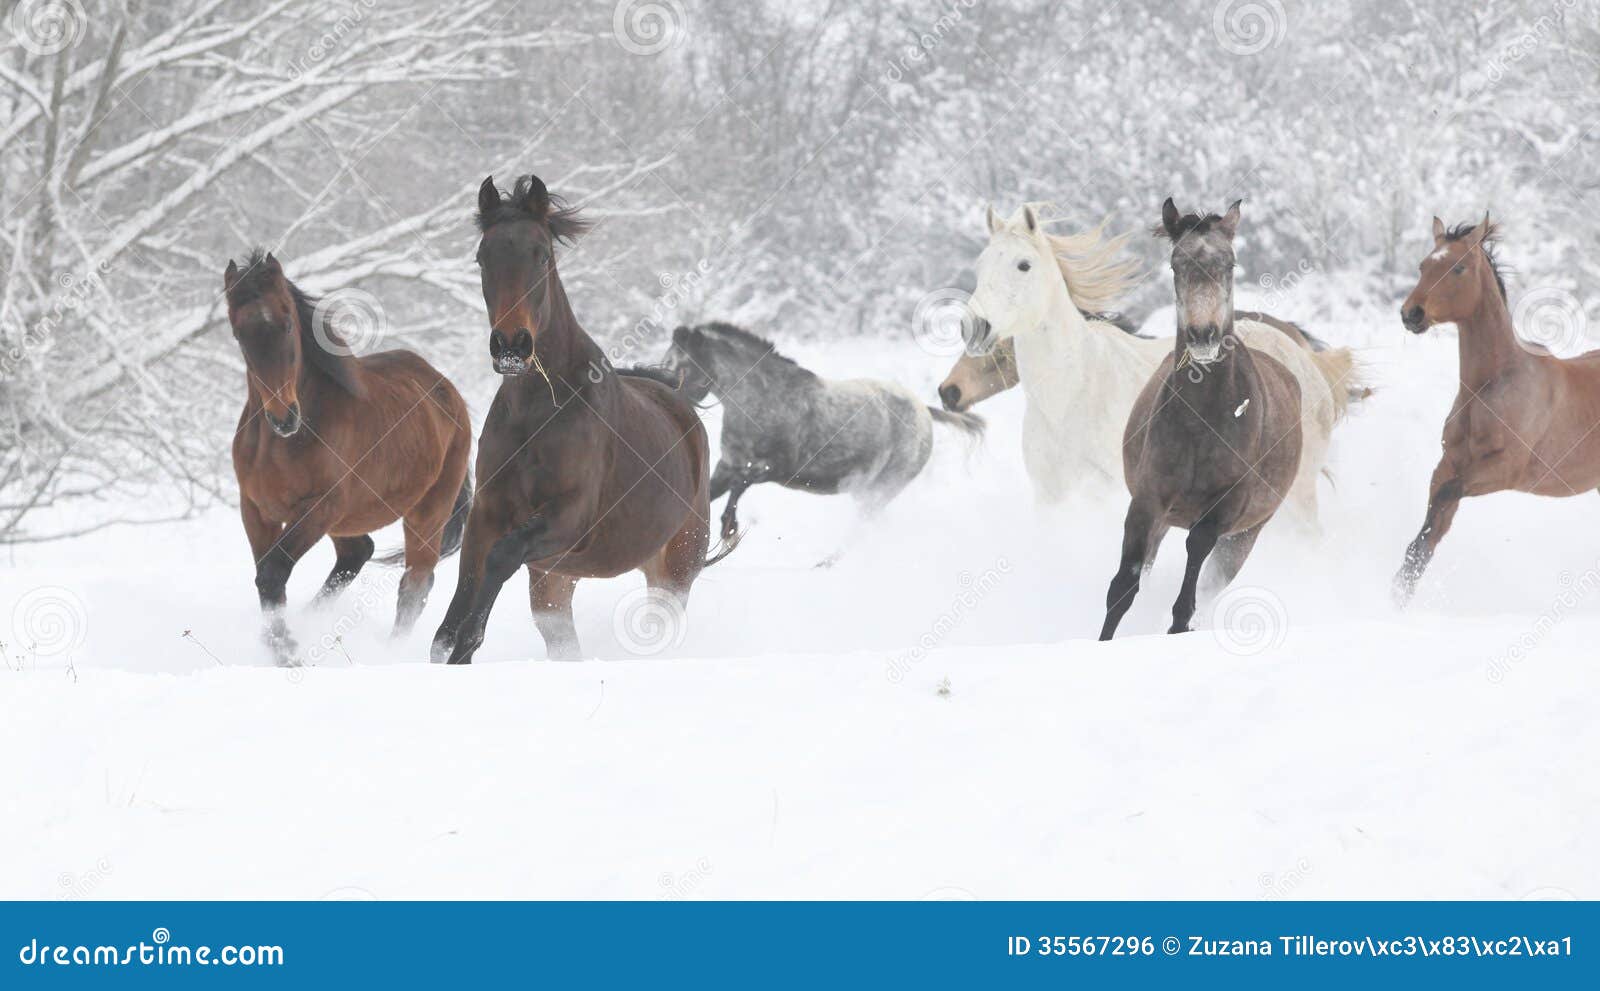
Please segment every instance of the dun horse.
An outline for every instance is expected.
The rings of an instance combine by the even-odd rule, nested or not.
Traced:
[[[477,218],[481,237],[477,257],[490,324],[489,349],[494,368],[503,378],[484,423],[477,460],[480,485],[466,528],[458,587],[433,642],[433,659],[467,664],[483,640],[487,617],[503,584],[523,565],[528,569],[533,617],[553,658],[575,658],[580,651],[571,609],[574,589],[581,577],[612,577],[638,568],[667,609],[680,612],[705,561],[709,532],[709,441],[694,409],[666,382],[638,370],[614,370],[573,314],[557,271],[554,249],[584,231],[586,224],[534,175],[521,177],[507,198],[489,177],[480,187]]]
[[[471,439],[467,408],[453,385],[416,353],[396,349],[357,358],[318,309],[318,303],[287,279],[274,255],[255,253],[242,269],[230,260],[224,279],[229,319],[246,363],[248,395],[232,448],[243,523],[256,563],[256,582],[266,622],[265,637],[281,663],[293,663],[296,648],[283,617],[286,581],[299,558],[326,535],[336,548],[336,562],[315,600],[328,602],[354,579],[375,549],[368,533],[403,519],[405,570],[399,586],[395,636],[407,633],[424,606],[438,559],[458,549],[472,492],[467,473]]]
[[[1442,432],[1442,457],[1432,475],[1425,518],[1394,581],[1394,596],[1401,606],[1409,602],[1438,545],[1451,526],[1462,498],[1510,490],[1550,496],[1568,496],[1595,491],[1600,481],[1600,369],[1600,351],[1560,360],[1538,345],[1519,340],[1512,322],[1505,287],[1494,253],[1497,231],[1486,214],[1481,224],[1447,228],[1436,216],[1433,220],[1434,249],[1420,264],[1420,279],[1401,307],[1405,329],[1417,335],[1438,323],[1454,323],[1458,328],[1459,388]]]
[[[1126,476],[1132,497],[1125,521],[1121,560],[1107,592],[1107,611],[1100,639],[1110,639],[1139,589],[1142,574],[1169,526],[1187,528],[1187,562],[1169,633],[1187,632],[1194,612],[1201,568],[1214,549],[1217,586],[1225,586],[1242,566],[1260,532],[1284,500],[1300,469],[1302,404],[1300,381],[1283,363],[1235,338],[1232,294],[1234,258],[1233,243],[1241,212],[1236,201],[1225,215],[1180,215],[1170,198],[1163,205],[1161,233],[1171,240],[1178,325],[1175,348],[1145,385],[1128,420],[1123,449]]]

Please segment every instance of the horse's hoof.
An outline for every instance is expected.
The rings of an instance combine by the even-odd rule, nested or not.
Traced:
[[[1404,610],[1408,607],[1415,593],[1415,581],[1403,575],[1396,577],[1391,588],[1391,599],[1397,609]]]

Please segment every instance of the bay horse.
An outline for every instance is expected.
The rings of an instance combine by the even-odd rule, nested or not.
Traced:
[[[401,519],[404,524],[404,550],[379,562],[404,563],[393,636],[409,632],[425,604],[438,560],[459,548],[473,489],[467,472],[472,441],[467,406],[453,385],[418,354],[401,348],[357,357],[317,308],[319,303],[288,280],[274,254],[256,251],[241,269],[231,258],[223,277],[229,320],[247,368],[247,397],[232,447],[243,524],[255,562],[255,580],[265,621],[264,637],[281,664],[295,663],[296,646],[283,617],[286,583],[296,563],[318,541],[329,536],[336,550],[336,562],[316,597],[317,604],[328,603],[350,584],[375,552],[370,533]]]
[[[1163,203],[1161,234],[1171,241],[1178,324],[1175,346],[1144,387],[1127,421],[1123,453],[1131,500],[1125,520],[1120,563],[1108,589],[1101,640],[1110,640],[1137,593],[1142,575],[1169,526],[1188,529],[1186,566],[1169,633],[1187,632],[1195,609],[1201,569],[1215,549],[1214,574],[1220,589],[1232,580],[1295,481],[1302,457],[1302,401],[1300,380],[1276,357],[1242,343],[1236,336],[1233,303],[1234,239],[1241,216],[1237,200],[1224,215],[1180,214],[1170,197]]]
[[[1119,255],[1130,234],[1107,238],[1102,227],[1071,235],[1047,233],[1032,204],[1026,204],[1007,221],[988,211],[989,242],[977,261],[977,284],[971,300],[972,319],[965,323],[967,353],[986,354],[1007,338],[1014,341],[1019,377],[1027,402],[1023,426],[1023,458],[1039,504],[1056,504],[1079,490],[1106,496],[1125,483],[1123,444],[1128,412],[1158,366],[1175,351],[1174,339],[1140,337],[1105,319],[1085,316],[1112,310],[1139,279],[1138,264]],[[1290,516],[1303,530],[1318,530],[1317,480],[1323,469],[1332,430],[1352,399],[1366,395],[1350,349],[1327,347],[1294,325],[1260,313],[1233,312],[1232,341],[1270,355],[1294,374],[1301,388],[1305,454],[1290,494]]]
[[[493,368],[503,376],[480,435],[477,463],[479,486],[466,526],[457,590],[433,641],[432,660],[468,664],[483,640],[487,617],[503,584],[522,566],[528,570],[532,615],[553,659],[574,659],[580,655],[571,602],[578,580],[643,570],[651,594],[678,615],[706,559],[709,534],[709,441],[695,409],[675,391],[675,381],[656,371],[613,368],[573,313],[556,267],[555,248],[580,236],[588,224],[535,176],[524,175],[505,196],[489,176],[478,191],[478,262],[490,326],[489,350]]]
[[[1393,584],[1394,599],[1402,606],[1409,602],[1440,541],[1450,528],[1462,498],[1509,490],[1549,496],[1569,496],[1595,491],[1600,482],[1600,364],[1600,350],[1564,360],[1517,336],[1508,306],[1504,280],[1495,253],[1498,230],[1486,213],[1480,224],[1449,227],[1433,217],[1433,250],[1421,261],[1419,281],[1401,306],[1404,329],[1417,335],[1440,323],[1455,323],[1458,333],[1459,387],[1442,431],[1442,454],[1430,480],[1426,513],[1419,533],[1409,545]]]
[[[778,353],[771,341],[726,322],[676,327],[663,364],[689,402],[697,404],[714,393],[726,409],[721,430],[719,459],[711,479],[710,500],[728,496],[722,516],[722,540],[737,539],[737,503],[749,487],[766,482],[817,494],[851,493],[869,514],[889,503],[923,470],[932,452],[934,423],[955,427],[973,441],[982,436],[984,421],[976,415],[928,407],[901,385],[873,379],[829,380]]]

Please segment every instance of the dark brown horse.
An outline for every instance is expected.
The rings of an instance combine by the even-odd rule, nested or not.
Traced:
[[[394,635],[408,633],[424,606],[438,560],[459,546],[472,491],[467,473],[472,439],[466,406],[454,386],[416,353],[398,349],[357,357],[318,310],[318,303],[288,281],[274,255],[256,252],[242,269],[230,260],[224,278],[229,319],[246,363],[248,395],[232,447],[242,518],[256,564],[256,582],[266,622],[265,637],[281,663],[294,663],[295,646],[283,618],[286,582],[295,564],[318,541],[329,536],[336,549],[336,562],[315,600],[325,604],[349,584],[374,552],[369,533],[403,519],[405,542]]]
[[[1223,215],[1180,215],[1170,197],[1163,206],[1161,233],[1171,241],[1178,321],[1175,349],[1146,384],[1130,415],[1124,438],[1124,469],[1132,497],[1125,523],[1120,564],[1107,592],[1107,613],[1099,639],[1110,639],[1139,589],[1142,574],[1169,526],[1187,528],[1187,565],[1169,633],[1187,632],[1194,612],[1201,568],[1215,548],[1214,575],[1219,589],[1231,581],[1296,479],[1302,448],[1300,383],[1287,367],[1265,353],[1246,346],[1234,335],[1233,282],[1233,242],[1240,216],[1238,201]]]
[[[583,232],[584,222],[532,175],[521,177],[510,196],[502,196],[490,176],[479,189],[478,221],[481,237],[477,255],[490,324],[489,352],[503,380],[485,420],[478,451],[479,488],[468,520],[458,587],[433,643],[433,659],[467,664],[484,638],[485,623],[501,587],[519,567],[528,567],[532,613],[552,658],[579,656],[571,603],[578,579],[642,570],[653,595],[680,616],[692,584],[705,563],[709,532],[709,442],[696,412],[661,375],[614,369],[574,316],[556,268],[555,247]]]
[[[1436,216],[1433,221],[1434,248],[1421,263],[1419,282],[1403,303],[1401,314],[1405,329],[1418,335],[1437,323],[1454,323],[1458,330],[1459,388],[1442,432],[1443,453],[1430,481],[1426,515],[1419,533],[1408,547],[1392,590],[1399,605],[1409,602],[1442,537],[1449,530],[1462,498],[1510,490],[1552,496],[1568,496],[1595,491],[1600,481],[1600,351],[1568,359],[1557,359],[1541,346],[1519,340],[1513,326],[1504,284],[1493,251],[1497,232],[1486,213],[1482,223],[1448,229]]]

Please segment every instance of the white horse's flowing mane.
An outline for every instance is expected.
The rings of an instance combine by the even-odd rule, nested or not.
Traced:
[[[1042,240],[1049,254],[1055,258],[1074,304],[1080,310],[1091,314],[1116,311],[1122,301],[1141,281],[1141,262],[1122,253],[1135,232],[1108,237],[1105,233],[1109,218],[1090,230],[1074,234],[1056,234],[1043,231],[1043,225],[1054,221],[1044,219],[1045,212],[1053,209],[1054,204],[1047,201],[1027,204],[1040,219]],[[1020,209],[1013,219],[1013,226],[1020,230],[1022,213]]]

